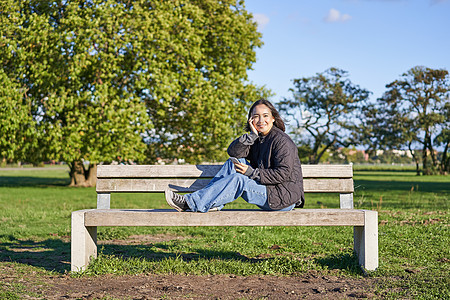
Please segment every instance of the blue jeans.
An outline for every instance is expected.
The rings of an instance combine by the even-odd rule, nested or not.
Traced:
[[[241,197],[248,203],[257,205],[261,210],[272,210],[269,205],[267,199],[267,191],[266,186],[258,183],[254,180],[245,175],[236,172],[234,165],[230,159],[228,159],[213,179],[209,182],[207,186],[202,189],[191,194],[186,194],[185,196],[188,205],[193,212],[207,212],[213,208],[222,209],[224,205],[233,201],[240,197]],[[287,211],[292,210],[295,206],[295,204],[285,208],[279,210],[281,211]],[[240,161],[247,164],[246,160],[241,157]]]

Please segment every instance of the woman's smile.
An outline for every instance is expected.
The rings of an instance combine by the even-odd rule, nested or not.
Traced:
[[[263,124],[257,124],[257,128],[261,128],[261,129],[265,127],[266,126],[268,125],[265,123],[261,123]]]
[[[258,132],[264,135],[268,134],[272,128],[275,120],[269,108],[265,105],[261,104],[262,105],[258,105],[253,109],[252,116],[253,124]]]

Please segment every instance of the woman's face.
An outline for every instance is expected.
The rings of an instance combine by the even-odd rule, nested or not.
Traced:
[[[273,116],[272,115],[271,110],[265,105],[264,104],[260,104],[260,105],[255,106],[252,112],[251,116],[252,122],[254,126],[258,132],[264,135],[268,134],[272,128],[275,120]]]

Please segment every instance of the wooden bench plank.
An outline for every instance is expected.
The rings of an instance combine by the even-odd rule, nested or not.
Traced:
[[[212,178],[218,171],[221,167],[221,165],[99,165],[97,169],[97,177],[100,178],[199,178]],[[353,174],[352,165],[302,165],[303,178],[352,178]]]
[[[303,183],[304,185],[304,192],[307,193],[323,193],[321,192],[330,193],[353,193],[354,191],[353,179],[349,178],[350,179],[304,179]]]
[[[97,178],[199,178],[212,178],[220,169],[222,165],[99,165],[97,168]]]
[[[364,211],[360,210],[328,209],[300,209],[287,212],[277,211],[247,210],[223,210],[219,212],[198,213],[190,212],[185,212],[181,213],[174,210],[164,209],[109,209],[101,210],[97,209],[85,212],[85,226],[197,226],[364,226]]]
[[[304,178],[353,178],[353,169],[352,165],[302,165],[302,173]]]
[[[167,179],[148,179],[118,178],[110,179],[99,178],[97,181],[97,185],[96,189],[98,193],[113,192],[163,192],[169,188],[175,191],[182,192],[194,192],[206,186],[211,179],[185,179],[181,178]]]
[[[99,193],[122,192],[164,192],[165,189],[169,188],[175,191],[182,192],[193,192],[202,188],[208,184],[209,179],[184,179],[180,178],[172,179],[162,179],[122,178],[98,178],[96,190]],[[304,179],[304,192],[317,193],[323,192],[332,193],[353,193],[354,189],[352,179]]]

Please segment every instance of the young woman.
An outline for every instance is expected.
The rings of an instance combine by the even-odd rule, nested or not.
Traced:
[[[263,99],[255,102],[250,109],[248,116],[247,133],[232,142],[228,148],[227,153],[231,156],[206,187],[191,194],[181,195],[175,193],[170,190],[166,190],[165,195],[167,203],[178,211],[208,212],[210,210],[221,210],[224,205],[233,201],[240,197],[249,203],[254,204],[263,210],[288,211],[296,207],[303,207],[304,203],[303,182],[301,166],[296,145],[285,132],[285,126],[279,113],[269,101]]]

